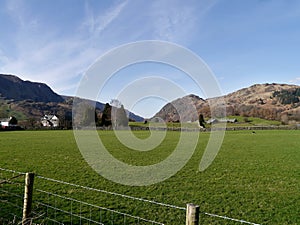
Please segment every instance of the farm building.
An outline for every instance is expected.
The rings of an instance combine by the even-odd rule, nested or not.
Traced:
[[[58,127],[59,125],[59,118],[55,115],[45,115],[45,116],[41,118],[41,122],[42,126],[47,127]]]
[[[8,118],[0,118],[0,124],[2,128],[6,128],[13,127],[17,126],[18,121],[17,120],[15,117],[12,116]]]
[[[208,124],[223,123],[236,123],[237,121],[237,119],[233,118],[234,119],[225,118],[221,118],[215,119],[217,118],[212,118],[207,121]]]

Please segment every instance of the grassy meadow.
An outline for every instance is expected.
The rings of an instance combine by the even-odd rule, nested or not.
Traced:
[[[105,179],[92,170],[84,160],[76,144],[72,131],[26,131],[0,132],[0,167],[25,172],[31,171],[43,176],[91,187],[156,201],[183,207],[188,203],[194,203],[200,205],[200,211],[217,214],[261,224],[300,224],[300,130],[273,130],[271,131],[256,131],[256,135],[249,131],[235,131],[227,132],[221,149],[215,160],[208,169],[203,172],[198,172],[199,164],[210,134],[206,132],[201,133],[196,150],[192,157],[182,170],[168,180],[149,186],[135,187],[118,184]],[[156,149],[146,152],[140,152],[131,150],[123,146],[114,135],[112,131],[99,131],[99,135],[103,143],[116,158],[132,165],[148,165],[159,162],[171,154],[178,141],[181,132],[168,132],[163,142]],[[149,217],[168,224],[184,224],[185,211],[175,213],[160,211],[160,208],[147,212],[140,211],[134,203],[127,200],[97,197],[79,190],[59,188],[54,184],[37,180],[36,185],[51,191],[58,191],[74,198],[88,200],[105,207],[143,216],[147,215]],[[238,224],[218,219],[209,217],[201,214],[202,224]],[[149,137],[149,131],[137,131],[133,134],[142,139]],[[180,222],[178,217],[182,217]]]

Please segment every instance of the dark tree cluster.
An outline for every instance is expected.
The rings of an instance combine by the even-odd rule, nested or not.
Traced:
[[[107,103],[106,103],[102,114],[100,126],[107,126],[105,127],[112,125],[111,118],[111,111],[112,107]]]
[[[97,119],[96,112],[94,108],[95,107],[89,106],[88,105],[85,109],[85,111],[83,115],[82,125],[85,126],[90,126],[96,122],[97,124]]]
[[[122,104],[118,104],[114,106],[109,105],[111,104],[106,103],[102,114],[100,126],[111,126],[111,125],[115,128],[128,126],[128,120],[126,112],[123,105]]]
[[[205,127],[205,122],[203,114],[200,114],[199,117],[199,121],[200,127],[201,125],[204,129]]]
[[[277,97],[281,104],[292,104],[299,103],[300,101],[299,99],[300,95],[300,88],[299,88],[292,90],[288,90],[276,91],[273,93],[273,97]]]

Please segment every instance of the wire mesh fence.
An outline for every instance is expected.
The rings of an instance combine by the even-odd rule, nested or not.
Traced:
[[[24,173],[21,173],[14,171],[0,169],[0,224],[6,224],[15,223],[23,218],[22,217],[23,196],[24,188]]]
[[[137,224],[163,224],[161,223],[149,220],[139,217],[95,205],[82,201],[48,192],[41,190],[36,190],[39,192],[46,195],[48,200],[47,203],[38,202],[40,211],[42,208],[45,213],[44,218],[53,222],[60,224],[64,224],[68,223],[73,224]],[[61,200],[68,203],[68,207],[64,207],[59,203]],[[59,221],[66,221],[63,223],[57,221]]]
[[[241,219],[237,219],[225,216],[204,212],[200,212],[200,223],[198,224],[208,224],[215,225],[213,224],[220,225],[218,224],[234,225],[241,224],[256,225],[260,225],[260,224],[247,221]]]
[[[46,224],[91,225],[95,224],[116,225],[135,224],[139,225],[158,224],[186,224],[186,208],[126,195],[122,194],[66,182],[36,175],[34,179],[33,202],[31,213],[30,224]],[[24,222],[22,215],[24,199],[24,183],[25,173],[0,168],[0,224],[10,224],[15,225]],[[260,225],[255,223],[200,211],[200,215],[199,224],[241,224]]]
[[[34,196],[35,210],[39,216],[43,211],[44,215],[40,219],[51,221],[57,224],[110,224],[114,225],[123,224],[136,224],[140,225],[157,224],[174,224],[174,222],[168,223],[165,218],[160,215],[167,214],[175,221],[181,220],[180,224],[184,224],[185,216],[184,211],[182,214],[182,208],[178,208],[174,206],[125,195],[121,194],[70,183],[64,181],[56,180],[40,176],[36,176],[35,183],[35,192]]]

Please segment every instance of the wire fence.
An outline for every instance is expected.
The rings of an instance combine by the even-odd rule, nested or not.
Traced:
[[[32,224],[68,224],[81,225],[86,224],[115,225],[136,224],[141,225],[186,224],[186,208],[122,194],[80,185],[36,175],[34,182],[32,214]],[[22,213],[25,173],[0,168],[0,224],[19,224],[22,219]],[[259,225],[259,224],[210,213],[200,211],[200,224],[240,224]]]
[[[205,216],[209,217],[209,218],[214,220],[215,224],[241,224],[256,225],[260,225],[260,224],[247,221],[239,219],[232,218],[225,216],[223,216],[215,214],[204,212],[200,212],[202,217],[206,217]]]
[[[22,217],[23,196],[24,188],[24,177],[25,173],[22,173],[11,170],[5,170],[0,168],[0,224],[8,224],[13,223],[14,225],[17,221],[21,221]]]
[[[185,219],[185,215],[182,211],[182,208],[166,204],[134,197],[113,192],[75,184],[40,176],[36,176],[35,185],[35,193],[34,200],[38,205],[39,210],[45,213],[44,218],[51,219],[57,221],[66,221],[71,224],[136,224],[140,225],[173,223],[166,220],[173,215],[172,218],[175,221],[181,220],[180,224],[184,224]],[[160,215],[166,215],[163,217]]]

